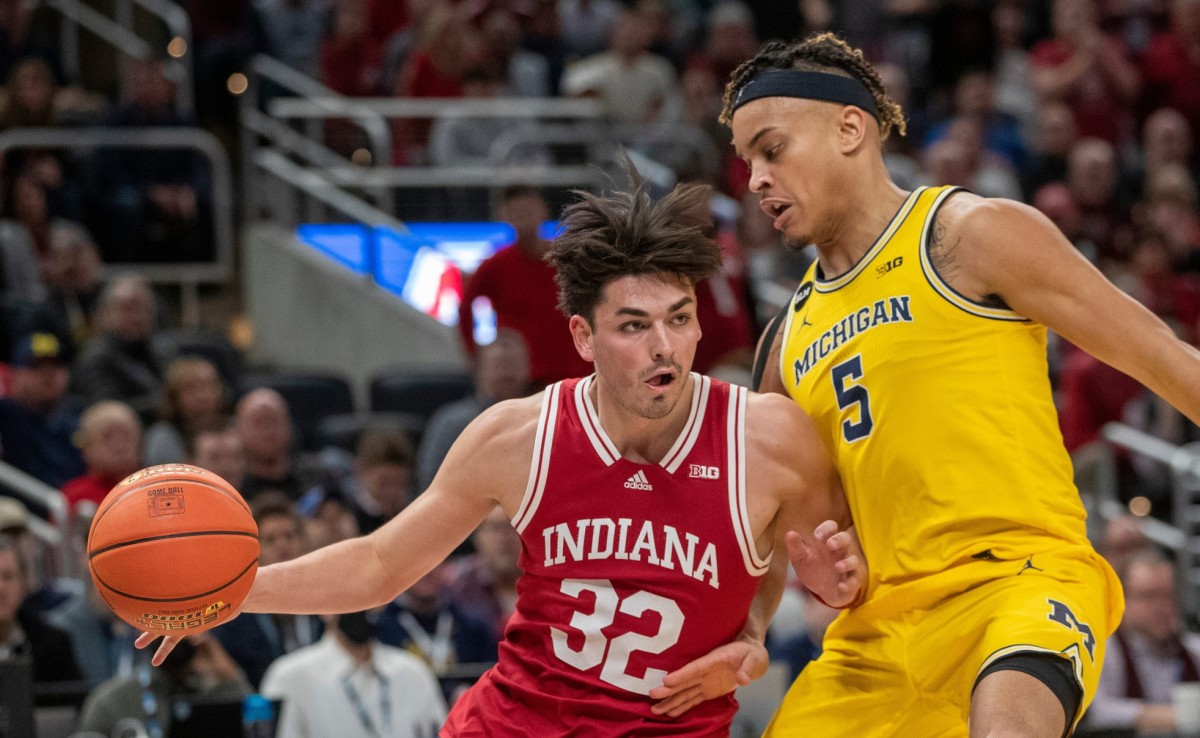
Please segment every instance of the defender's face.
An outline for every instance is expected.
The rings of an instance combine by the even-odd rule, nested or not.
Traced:
[[[836,198],[838,157],[835,121],[832,116],[837,107],[794,98],[770,97],[752,101],[739,108],[732,118],[731,126],[735,151],[750,167],[749,189],[760,196],[760,207],[790,244],[801,247],[820,238],[826,204],[832,196]]]
[[[593,361],[602,386],[627,412],[649,419],[658,419],[668,415],[683,395],[701,331],[697,319],[694,287],[674,275],[641,275],[621,277],[607,284],[594,311],[593,326],[579,315],[571,317],[571,330],[584,360]]]

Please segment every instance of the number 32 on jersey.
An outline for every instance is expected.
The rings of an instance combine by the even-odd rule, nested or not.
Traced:
[[[683,612],[675,601],[646,591],[638,591],[622,599],[608,580],[567,579],[562,582],[561,592],[577,599],[586,594],[594,596],[594,606],[590,613],[575,610],[569,626],[584,636],[582,647],[575,649],[568,644],[568,632],[554,627],[550,628],[554,653],[562,662],[586,672],[602,664],[600,679],[617,687],[640,694],[649,694],[650,690],[660,685],[667,672],[659,669],[646,669],[644,676],[638,678],[626,672],[630,655],[635,652],[659,654],[676,644],[682,631],[684,620]],[[617,612],[640,618],[646,612],[655,612],[662,618],[658,632],[652,635],[629,632],[608,639],[602,631],[613,623]]]

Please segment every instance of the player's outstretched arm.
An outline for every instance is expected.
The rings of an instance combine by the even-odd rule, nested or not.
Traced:
[[[1029,206],[1011,201],[959,194],[946,201],[935,227],[931,251],[953,262],[951,285],[976,300],[996,296],[1020,315],[1038,321],[1101,360],[1139,380],[1194,421],[1200,423],[1200,351],[1175,337],[1171,329],[1150,311],[1109,282],[1097,269],[1087,262],[1049,219]]]
[[[499,503],[514,511],[524,489],[530,461],[537,416],[537,398],[528,398],[495,405],[468,426],[449,452],[432,485],[398,516],[371,534],[330,545],[299,558],[260,569],[239,613],[314,614],[353,612],[386,604],[444,560]],[[179,639],[167,637],[153,659],[157,666]],[[146,632],[137,640],[138,647],[146,647],[157,635]]]

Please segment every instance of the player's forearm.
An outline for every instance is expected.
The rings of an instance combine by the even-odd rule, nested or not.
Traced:
[[[780,551],[776,551],[767,574],[763,578],[751,603],[746,623],[741,632],[741,637],[764,643],[770,623],[780,603],[787,576],[788,564],[785,550],[780,556]]]
[[[254,584],[244,603],[243,611],[282,614],[317,614],[350,612],[368,609],[389,602],[395,595],[389,580],[389,574],[376,554],[370,537],[359,537],[327,546],[295,560],[265,567],[259,570]]]

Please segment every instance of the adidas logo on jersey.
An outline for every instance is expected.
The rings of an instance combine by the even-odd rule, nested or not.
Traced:
[[[633,475],[624,483],[624,487],[628,489],[632,489],[652,491],[653,487],[650,483],[643,471],[639,471]]]

